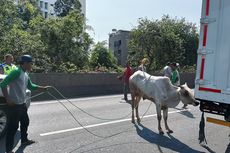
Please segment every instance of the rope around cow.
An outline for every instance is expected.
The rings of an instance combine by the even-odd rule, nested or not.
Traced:
[[[48,95],[49,95],[59,102],[69,113],[78,124],[85,130],[89,133],[97,137],[102,138],[109,138],[120,134],[126,132],[131,128],[133,127],[130,127],[122,131],[108,136],[104,136],[98,135],[92,132],[85,127],[84,126],[80,121],[76,119],[76,118],[73,114],[61,101],[48,91],[47,90]],[[79,109],[81,111],[92,117],[103,120],[109,120],[109,119],[106,119],[100,118],[93,115],[87,112],[74,104],[67,98],[62,94],[61,93],[59,90],[54,87],[52,87],[60,96],[66,100],[75,107]],[[152,101],[149,106],[143,115],[142,114],[141,121],[145,115],[148,111],[152,103]],[[110,119],[110,120],[118,120],[116,119]],[[130,112],[129,115],[131,114]],[[120,117],[119,119],[121,119]]]
[[[94,133],[90,131],[82,125],[80,121],[78,121],[71,111],[57,98],[47,90],[47,91],[39,93],[35,95],[30,97],[31,98],[27,98],[27,100],[32,99],[39,96],[44,94],[45,93],[46,93],[59,102],[69,113],[80,126],[88,132],[93,135],[101,138],[107,138],[115,136],[120,134],[126,132],[126,131],[131,128],[129,128],[124,131],[117,133],[114,134],[109,136],[102,136],[95,134]],[[56,88],[51,86],[51,88],[55,90],[60,96],[66,100],[73,106],[81,111],[86,114],[97,119],[110,121],[112,120],[116,120],[123,119],[129,116],[132,112],[124,116],[123,117],[110,119],[106,118],[101,118],[91,114],[77,106],[77,105],[74,104],[67,98],[57,89]],[[148,111],[152,103],[150,103],[150,104],[146,111],[146,112],[142,115],[141,120],[144,116]],[[8,105],[6,104],[0,104],[1,105]],[[136,105],[135,108],[137,107]]]
[[[66,100],[72,105],[81,111],[90,116],[97,119],[102,120],[110,121],[122,119],[126,118],[131,115],[132,112],[128,113],[128,114],[118,118],[104,118],[98,117],[89,113],[86,111],[77,106],[78,105],[73,104],[73,102],[72,102],[62,94],[59,90],[54,87],[52,87],[62,98]],[[135,109],[137,107],[136,105]]]

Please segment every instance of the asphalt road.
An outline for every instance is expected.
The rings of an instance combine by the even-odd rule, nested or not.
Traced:
[[[14,150],[18,153],[76,153],[174,153],[178,152],[183,153],[201,153],[205,152],[209,153],[230,153],[230,128],[206,122],[205,131],[206,137],[208,144],[204,146],[201,146],[198,141],[199,125],[201,114],[198,107],[189,106],[187,110],[181,109],[182,104],[180,104],[174,109],[169,109],[170,114],[168,120],[169,127],[174,131],[174,133],[161,135],[158,134],[156,113],[154,104],[147,100],[140,102],[140,116],[146,113],[142,119],[141,124],[132,124],[130,119],[131,117],[131,105],[122,100],[122,95],[115,95],[111,96],[94,97],[77,99],[71,99],[71,102],[85,111],[91,114],[91,116],[81,111],[66,101],[62,100],[67,109],[57,101],[33,102],[29,109],[30,122],[29,131],[29,138],[38,141],[34,144],[24,148],[20,147],[20,132],[18,132],[14,142],[16,142]],[[4,138],[0,142],[0,153],[4,152]],[[207,115],[205,116],[210,116],[220,118],[219,116]],[[164,130],[164,125],[162,120],[162,126]],[[96,116],[97,118],[91,117]]]

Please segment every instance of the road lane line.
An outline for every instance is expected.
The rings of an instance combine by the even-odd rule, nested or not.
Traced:
[[[110,96],[100,96],[96,97],[84,98],[80,98],[68,99],[71,101],[85,101],[89,100],[102,99],[114,98],[118,98],[121,97],[122,99],[122,95],[112,95]],[[41,102],[43,101],[39,102],[31,102],[31,105],[38,105],[51,104],[60,103],[56,100],[51,100],[47,102]],[[62,103],[69,102],[64,99],[60,99],[60,102],[64,102]]]
[[[50,132],[40,134],[40,136],[46,136],[53,135],[57,134],[64,133],[72,131],[75,131],[83,129],[83,127],[77,127],[78,128],[74,128],[62,130]],[[84,127],[85,128],[89,128],[101,126],[106,125],[118,123],[127,121],[131,121],[130,117],[129,119],[116,120],[114,121],[107,122],[96,124],[85,126]],[[184,111],[188,111],[191,109],[188,109],[184,110],[180,110],[168,112],[169,114],[182,112]],[[157,116],[157,114],[152,114],[154,115],[147,115],[142,118],[147,118]]]

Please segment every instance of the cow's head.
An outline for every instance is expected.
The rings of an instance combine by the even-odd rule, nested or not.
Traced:
[[[199,101],[198,103],[195,98],[194,93],[187,85],[186,83],[183,85],[178,86],[180,87],[180,91],[179,91],[181,96],[180,97],[180,98],[182,102],[182,103],[191,105],[196,106],[197,106],[199,105]]]

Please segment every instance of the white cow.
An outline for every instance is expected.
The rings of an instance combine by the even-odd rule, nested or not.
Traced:
[[[164,134],[164,133],[161,127],[161,110],[163,110],[163,116],[166,130],[170,133],[174,132],[168,127],[167,122],[168,112],[168,108],[172,108],[176,107],[179,103],[181,101],[185,104],[190,104],[196,106],[200,104],[195,100],[194,95],[192,91],[187,85],[188,84],[181,85],[180,87],[174,86],[172,85],[170,80],[166,77],[158,76],[152,76],[142,71],[137,71],[130,77],[129,81],[129,85],[132,99],[132,123],[135,123],[134,116],[134,107],[136,111],[137,122],[140,122],[140,119],[138,111],[138,106],[141,99],[143,96],[143,99],[148,99],[155,103],[156,107],[158,122],[158,129],[160,134]]]

